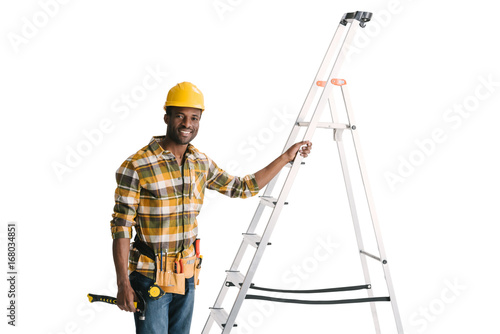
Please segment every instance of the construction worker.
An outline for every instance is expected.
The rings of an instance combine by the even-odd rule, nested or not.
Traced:
[[[133,299],[137,300],[134,291],[141,291],[147,302],[146,320],[141,320],[135,312],[136,333],[158,333],[189,334],[193,309],[196,274],[200,265],[194,245],[197,235],[197,216],[202,206],[206,187],[231,197],[245,198],[256,195],[287,163],[295,159],[297,152],[305,158],[310,152],[312,144],[308,141],[296,143],[266,167],[256,173],[242,177],[235,177],[222,170],[206,155],[200,152],[190,143],[197,135],[202,115],[205,108],[203,95],[196,86],[188,82],[182,82],[169,90],[164,108],[166,112],[163,119],[167,126],[166,136],[154,136],[148,144],[124,161],[116,173],[117,187],[115,193],[115,203],[111,228],[113,240],[113,254],[118,284],[117,305],[123,311],[136,312]],[[150,288],[157,283],[164,292],[160,298],[152,298]],[[131,248],[132,226],[137,233]]]

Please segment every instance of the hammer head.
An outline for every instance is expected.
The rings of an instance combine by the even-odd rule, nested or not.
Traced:
[[[139,314],[140,312],[139,319],[140,320],[145,320],[145,316],[147,308],[147,304],[143,295],[140,291],[135,291],[139,299],[137,307]]]

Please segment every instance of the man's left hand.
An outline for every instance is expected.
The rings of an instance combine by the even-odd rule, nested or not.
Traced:
[[[306,157],[310,154],[312,147],[312,143],[309,141],[304,141],[296,143],[289,148],[285,153],[288,159],[288,161],[293,161],[297,155],[297,151],[302,157]]]
[[[307,157],[311,150],[312,143],[308,141],[303,141],[294,144],[286,151],[282,154],[270,164],[261,170],[255,173],[255,179],[260,190],[269,183],[279,172],[287,163],[293,161],[298,153],[303,157]]]

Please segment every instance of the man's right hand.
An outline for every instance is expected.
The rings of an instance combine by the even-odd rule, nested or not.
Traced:
[[[122,310],[129,312],[136,312],[137,310],[134,305],[134,301],[138,301],[134,291],[129,282],[128,282],[118,286],[117,301],[117,306]]]
[[[128,264],[128,254],[130,247],[130,239],[126,238],[118,238],[113,240],[113,257],[116,271],[118,291],[117,296],[117,306],[122,310],[130,312],[136,312],[136,309],[134,305],[134,300],[137,301],[137,297],[130,283],[127,270]]]

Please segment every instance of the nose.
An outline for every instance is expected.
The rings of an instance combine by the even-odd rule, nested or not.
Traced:
[[[191,123],[192,123],[191,119],[188,117],[184,117],[181,123],[184,127],[189,128],[191,127]]]

